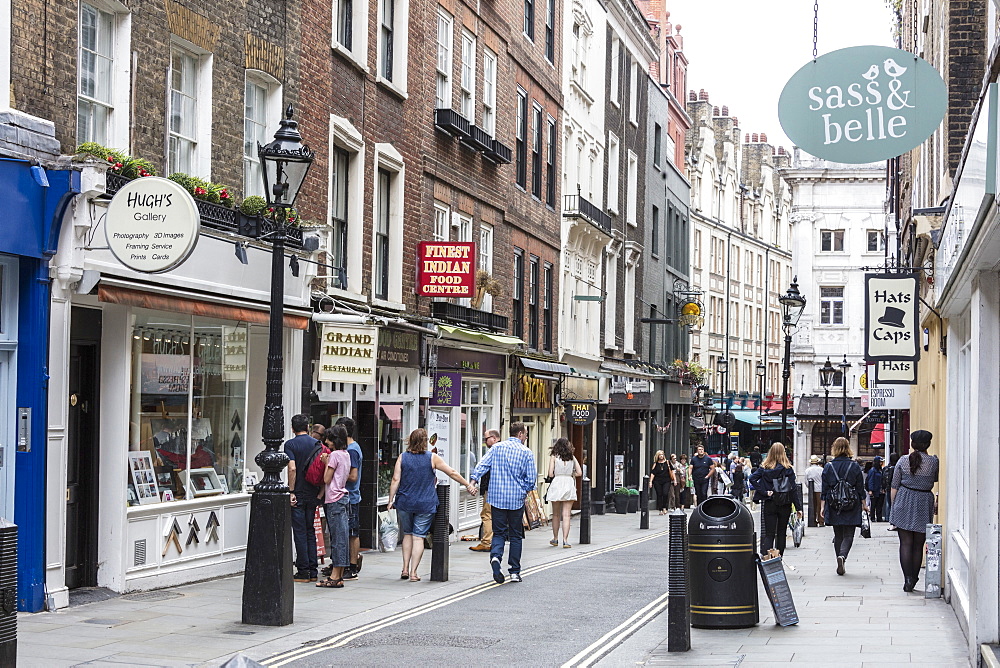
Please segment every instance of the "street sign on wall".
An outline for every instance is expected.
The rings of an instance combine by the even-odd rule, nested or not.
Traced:
[[[476,244],[472,242],[419,242],[417,262],[417,294],[423,296],[469,298],[474,295],[475,289],[477,257],[476,252]]]
[[[947,89],[939,73],[927,62],[906,51],[882,46],[858,46],[838,50],[812,60],[796,72],[786,84],[779,99],[779,121],[787,136],[798,146],[812,155],[836,162],[856,164],[880,161],[900,155],[918,146],[937,129],[943,119],[947,103]]]
[[[116,193],[108,207],[105,222],[106,238],[110,251],[126,267],[144,273],[161,273],[173,269],[185,261],[195,247],[200,232],[200,216],[193,197],[182,186],[165,178],[143,177],[129,182]]]
[[[892,360],[903,361],[919,361],[920,349],[918,333],[918,274],[865,274],[865,359],[872,361]]]

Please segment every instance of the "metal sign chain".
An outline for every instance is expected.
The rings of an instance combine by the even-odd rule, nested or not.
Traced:
[[[813,59],[816,60],[818,53],[818,49],[817,45],[818,41],[818,0],[814,0],[814,13],[813,36]]]

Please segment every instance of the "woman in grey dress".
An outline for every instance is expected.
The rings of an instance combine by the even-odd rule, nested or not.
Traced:
[[[894,470],[891,486],[891,504],[890,523],[895,526],[900,541],[899,554],[904,580],[903,591],[912,592],[917,582],[923,557],[926,527],[933,519],[935,500],[931,490],[938,479],[939,463],[938,457],[926,454],[933,436],[929,431],[919,430],[911,433],[911,445],[913,452],[900,458]]]

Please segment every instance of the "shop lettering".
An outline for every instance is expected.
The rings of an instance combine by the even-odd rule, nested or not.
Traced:
[[[471,261],[453,261],[423,260],[423,272],[431,274],[446,274],[455,273],[466,274],[470,272],[471,268]],[[430,276],[431,283],[460,283],[463,277],[461,276]]]
[[[444,245],[438,245],[430,244],[425,247],[425,253],[426,257],[435,258],[447,258],[468,259],[470,248],[467,246],[458,246],[450,244]]]
[[[872,338],[878,341],[890,341],[895,344],[902,342],[906,342],[912,340],[912,332],[908,331],[892,331],[878,326],[872,333]]]
[[[401,350],[414,351],[418,350],[418,336],[414,333],[397,332],[386,329],[382,329],[379,333],[379,346],[396,348]]]
[[[870,396],[870,408],[885,408],[887,404],[887,400],[895,397],[895,389],[891,388],[872,388]]]
[[[881,371],[891,371],[906,372],[912,370],[912,362],[904,362],[882,361],[879,367]]]
[[[136,192],[128,192],[127,205],[130,207],[142,206],[140,207],[162,207],[171,205],[171,194],[155,194]]]
[[[369,348],[361,348],[346,346],[338,346],[328,345],[323,348],[323,355],[334,355],[344,357],[352,357],[373,358],[373,351]]]
[[[459,294],[463,295],[468,293],[468,287],[464,285],[425,285],[422,289],[424,295],[437,294],[443,295],[454,294]],[[435,277],[431,277],[433,282]]]
[[[911,303],[913,297],[912,293],[906,292],[890,293],[885,290],[877,290],[873,293],[873,297],[876,303],[901,303],[899,304]]]
[[[146,221],[155,222],[166,221],[168,215],[164,214],[142,213],[137,212],[133,215],[133,219],[139,221]]]
[[[343,373],[368,375],[372,373],[370,368],[336,365],[323,365],[321,370],[330,372]]]
[[[464,370],[480,370],[480,362],[476,361],[475,362],[471,361],[460,361],[460,367]]]
[[[325,336],[325,341],[332,343],[338,343],[362,345],[372,345],[373,339],[372,335],[352,334],[346,334],[338,332],[327,332]]]

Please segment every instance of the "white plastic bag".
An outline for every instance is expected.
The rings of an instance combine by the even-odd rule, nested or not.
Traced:
[[[398,542],[399,530],[397,525],[394,511],[387,511],[384,515],[380,512],[381,520],[379,530],[379,542],[378,546],[380,552],[393,552]]]

